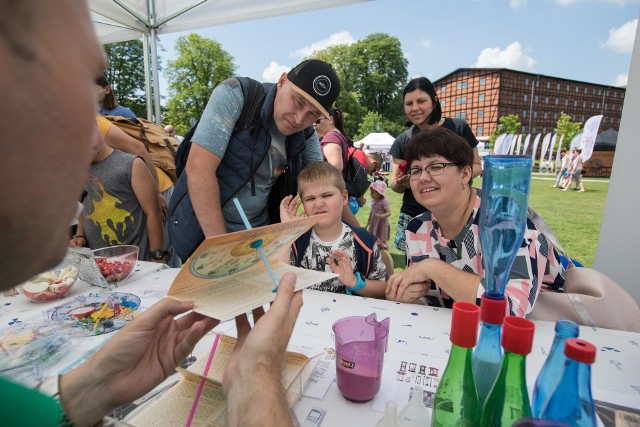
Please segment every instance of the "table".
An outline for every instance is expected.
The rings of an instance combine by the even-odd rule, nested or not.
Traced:
[[[376,314],[379,320],[390,316],[391,324],[381,390],[372,402],[361,404],[351,403],[344,399],[333,381],[321,399],[303,396],[294,409],[302,426],[318,426],[317,418],[321,417],[321,426],[373,426],[381,418],[386,398],[397,398],[399,411],[404,406],[408,388],[418,381],[427,394],[433,389],[445,367],[450,347],[449,334],[451,313],[449,309],[403,304],[382,300],[304,290],[304,304],[294,330],[290,345],[298,347],[332,348],[333,344],[332,323],[343,316]],[[580,337],[594,344],[599,349],[592,370],[592,387],[594,399],[640,409],[640,334],[580,326]],[[129,278],[118,284],[118,291],[134,293],[141,297],[143,308],[165,295],[179,269],[165,269],[153,263],[139,262],[136,269]],[[30,302],[22,295],[14,297],[0,297],[0,323],[3,327],[16,318],[24,322],[43,319],[42,311],[61,303],[36,304]],[[532,353],[527,357],[527,382],[531,388],[551,346],[554,334],[554,323],[537,321]],[[75,356],[81,358],[87,351],[113,334],[88,338],[93,341],[77,348]],[[209,334],[196,347],[194,354],[199,355],[209,350],[213,337]],[[218,326],[214,331],[235,335],[235,322],[227,322]],[[77,283],[67,298],[72,298],[90,289]],[[332,375],[330,367],[333,362],[325,360],[328,375]]]

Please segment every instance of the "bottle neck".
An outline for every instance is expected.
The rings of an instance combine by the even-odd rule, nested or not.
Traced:
[[[526,370],[526,356],[506,351],[504,353],[500,376],[504,376],[511,386],[526,386],[526,380],[525,376]]]

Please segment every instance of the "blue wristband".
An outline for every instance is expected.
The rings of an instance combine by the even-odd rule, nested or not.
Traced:
[[[355,275],[357,279],[356,285],[352,288],[346,287],[346,291],[347,295],[352,295],[353,292],[356,292],[360,290],[365,287],[366,283],[366,281],[361,275],[359,272],[356,272]]]

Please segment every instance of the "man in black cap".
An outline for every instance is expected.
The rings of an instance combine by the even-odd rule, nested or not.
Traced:
[[[262,226],[276,221],[281,198],[289,194],[296,194],[296,176],[304,166],[323,160],[317,135],[312,126],[317,119],[326,117],[340,90],[340,82],[332,66],[320,60],[305,60],[287,73],[282,74],[277,83],[257,83],[242,77],[227,79],[215,88],[205,109],[192,139],[192,143],[185,169],[175,187],[169,210],[168,228],[172,244],[183,261],[189,257],[204,238],[245,229],[241,214],[232,199],[237,198],[252,227]],[[242,114],[245,101],[255,105],[255,114]],[[248,115],[251,120],[250,126],[243,128],[236,123],[246,121]],[[264,96],[264,101],[256,103],[254,93]]]

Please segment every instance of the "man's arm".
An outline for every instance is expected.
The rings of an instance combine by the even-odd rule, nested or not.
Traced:
[[[224,221],[220,198],[220,191],[216,173],[222,159],[215,154],[197,144],[192,144],[186,168],[187,174],[189,193],[195,213],[206,238],[227,233]]]

